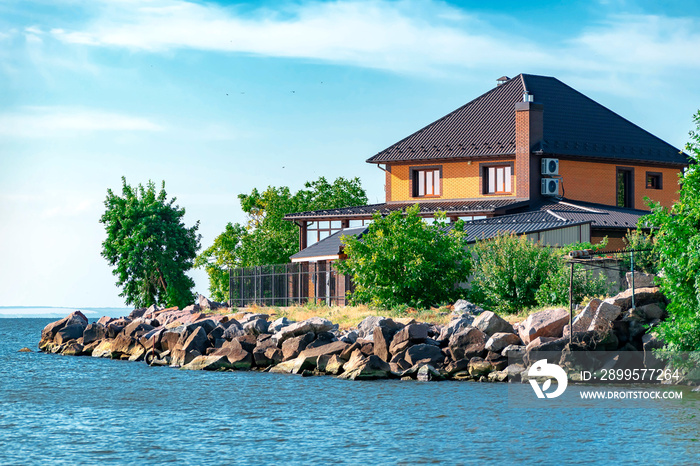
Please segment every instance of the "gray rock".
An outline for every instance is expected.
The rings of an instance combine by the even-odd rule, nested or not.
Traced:
[[[47,324],[42,331],[41,340],[52,341],[58,331],[67,326],[74,325],[80,325],[84,328],[87,327],[88,319],[79,311],[75,311],[66,317],[58,321]]]
[[[448,340],[453,334],[458,332],[465,328],[472,326],[475,318],[472,314],[464,314],[457,318],[451,320],[447,326],[443,327],[437,340],[443,341]]]
[[[473,321],[473,326],[490,336],[496,333],[513,333],[514,331],[512,325],[496,314],[490,311],[484,311]]]
[[[482,356],[485,352],[485,344],[488,338],[486,334],[477,328],[473,327],[468,327],[454,334],[450,339],[448,345],[448,349],[452,356],[452,359],[456,361],[460,359],[470,359],[476,356]]]
[[[431,381],[435,381],[444,380],[444,376],[439,372],[430,364],[425,364],[420,366],[420,367],[416,373],[416,380],[424,382]]]
[[[663,317],[665,311],[656,303],[651,303],[653,304],[649,304],[642,306],[636,308],[644,315],[646,320],[651,321],[649,320],[660,319]]]
[[[290,320],[286,317],[282,317],[275,320],[269,324],[268,328],[268,332],[273,333],[277,333],[283,328],[292,324],[296,322]]]
[[[428,364],[432,366],[435,366],[441,363],[445,357],[439,347],[427,344],[418,344],[408,348],[406,351],[405,356],[406,361],[413,366],[421,364]]]
[[[269,314],[257,313],[247,313],[238,321],[242,324],[253,321],[257,319],[262,319],[266,321],[267,322],[269,318]]]
[[[339,341],[343,341],[350,344],[356,342],[359,336],[357,332],[353,330],[349,330],[342,333],[339,338]]]
[[[343,373],[339,378],[350,380],[366,380],[386,378],[391,377],[391,369],[390,365],[373,354],[369,356],[365,357],[351,370]]]
[[[485,348],[487,351],[498,352],[500,353],[503,349],[510,345],[519,345],[521,342],[519,336],[513,333],[503,332],[493,334],[485,344]]]
[[[276,333],[272,337],[279,346],[281,344],[286,340],[293,337],[306,334],[311,332],[315,334],[321,332],[332,331],[338,327],[328,320],[318,317],[314,317],[304,321],[295,323],[287,326],[283,328]]]
[[[465,314],[478,315],[485,311],[484,309],[468,301],[460,299],[454,303],[453,310],[453,315],[462,316]]]
[[[95,341],[101,340],[105,338],[107,334],[107,330],[105,326],[96,322],[88,325],[85,329],[83,333],[83,339],[85,346]]]
[[[620,307],[603,301],[597,309],[595,314],[587,330],[591,331],[604,332],[608,330],[611,326],[611,322],[618,318],[622,311]]]
[[[265,318],[256,318],[246,321],[243,325],[243,330],[247,333],[256,336],[265,333],[267,333],[269,324]]]
[[[76,340],[81,337],[82,337],[85,327],[82,323],[67,325],[57,332],[53,340],[60,345],[72,340]]]
[[[563,308],[556,309],[548,309],[530,315],[521,325],[519,329],[520,338],[525,345],[539,337],[549,337],[558,338],[563,336],[563,329],[569,320],[569,311]]]
[[[229,341],[246,334],[246,332],[243,328],[241,324],[234,319],[230,319],[225,325],[227,325],[224,332],[222,338]]]
[[[639,272],[634,272],[634,284],[635,288],[642,288],[655,287],[656,275]],[[627,272],[625,277],[628,289],[632,287],[632,272]]]
[[[314,332],[310,332],[306,334],[294,337],[288,339],[283,342],[281,348],[283,355],[285,361],[296,358],[307,346],[308,344],[312,342],[315,336]]]
[[[510,362],[516,363],[522,361],[526,351],[526,346],[520,345],[509,345],[502,350],[501,355],[509,359]]]
[[[394,355],[406,349],[413,344],[422,343],[428,338],[428,325],[424,323],[414,323],[404,327],[396,333],[391,341],[389,352]]]

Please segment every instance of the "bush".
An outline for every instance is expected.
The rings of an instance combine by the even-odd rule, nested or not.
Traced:
[[[566,265],[562,259],[560,267],[542,285],[537,291],[536,296],[537,303],[541,306],[547,306],[551,305],[562,306],[569,306],[570,266]],[[604,296],[609,290],[608,281],[604,275],[582,269],[581,267],[574,265],[573,300],[574,304],[579,304],[586,298]]]
[[[558,270],[562,265],[561,256],[550,248],[541,246],[523,236],[509,235],[500,235],[492,239],[478,241],[473,249],[474,257],[474,274],[471,285],[470,299],[475,302],[497,312],[516,313],[537,304],[537,291],[548,279],[552,270]]]
[[[339,272],[351,275],[356,287],[351,297],[352,303],[364,303],[381,308],[395,308],[402,305],[424,308],[450,301],[462,293],[456,285],[467,280],[471,269],[471,264],[462,222],[458,222],[447,232],[444,214],[436,216],[437,222],[428,226],[419,215],[419,207],[415,205],[404,211],[395,211],[384,217],[377,213],[368,228],[368,232],[359,239],[346,236],[342,238],[347,259],[336,263]]]
[[[633,230],[629,230],[623,240],[627,249],[640,250],[634,253],[634,270],[654,274],[658,273],[659,265],[659,252],[655,250],[652,235],[644,232],[641,228]],[[626,271],[631,270],[631,258],[629,254],[625,254],[623,258],[622,265]]]

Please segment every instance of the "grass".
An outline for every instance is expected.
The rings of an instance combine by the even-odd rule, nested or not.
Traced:
[[[449,322],[451,309],[447,307],[420,310],[409,308],[386,310],[371,308],[365,305],[353,306],[330,306],[309,304],[286,307],[271,307],[254,305],[244,308],[234,309],[228,313],[234,313],[234,318],[241,317],[246,313],[262,313],[270,315],[269,321],[283,317],[299,322],[314,317],[325,318],[338,325],[341,330],[357,327],[362,320],[369,316],[382,316],[406,322],[412,319],[421,322],[426,322],[436,324],[445,324]]]

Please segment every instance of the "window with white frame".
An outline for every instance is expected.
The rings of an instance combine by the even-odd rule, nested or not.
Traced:
[[[440,196],[441,188],[440,190],[441,172],[440,168],[431,168],[429,169],[415,169],[412,171],[413,181],[413,190],[412,197],[433,197]]]

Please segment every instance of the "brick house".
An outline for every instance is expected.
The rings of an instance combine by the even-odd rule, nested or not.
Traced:
[[[375,212],[387,213],[418,203],[423,216],[432,217],[436,211],[445,211],[451,220],[465,219],[467,232],[474,239],[504,231],[512,231],[554,245],[582,241],[598,242],[607,235],[609,249],[623,248],[622,238],[646,211],[645,196],[668,207],[679,198],[678,174],[689,164],[686,154],[553,77],[522,74],[513,78],[501,77],[493,89],[367,159],[385,172],[386,201],[380,204],[288,214],[285,219],[297,223],[300,231],[300,252],[291,257],[292,262],[332,261],[343,256],[340,238],[343,229],[353,228],[344,233],[359,234]]]

